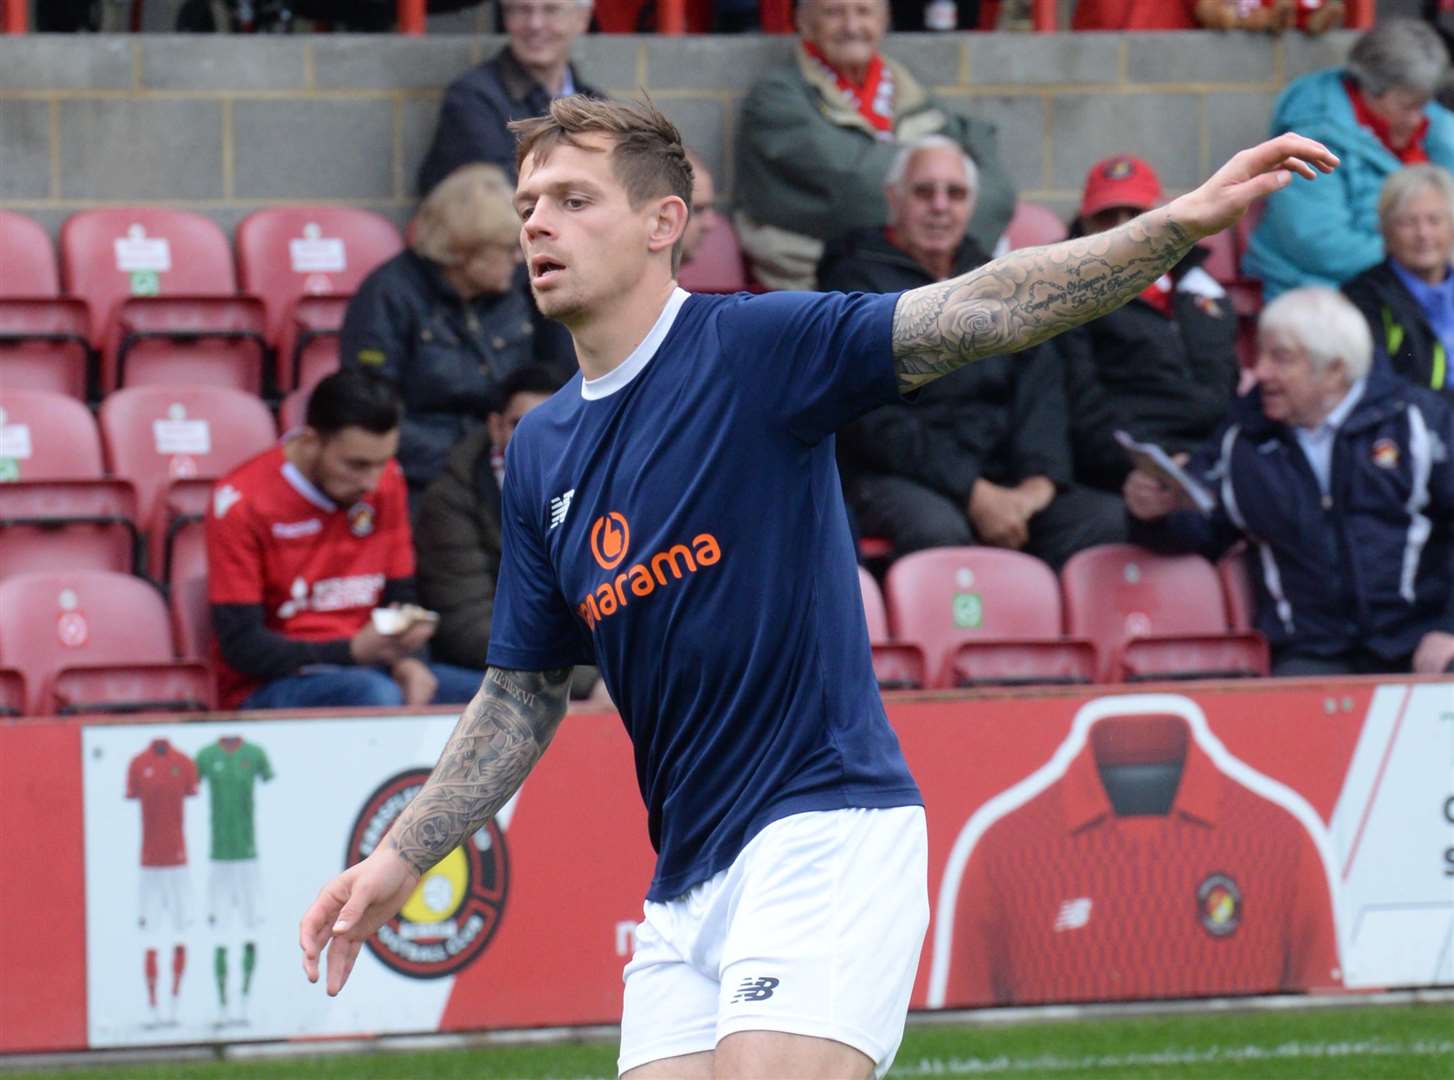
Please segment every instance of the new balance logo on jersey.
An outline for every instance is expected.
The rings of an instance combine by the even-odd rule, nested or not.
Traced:
[[[552,530],[562,524],[568,514],[575,489],[571,489],[552,499],[549,504],[550,514],[550,523],[548,531]]]
[[[775,977],[745,978],[730,1002],[734,1004],[743,1001],[762,1001],[771,997],[780,980]]]
[[[1092,900],[1088,896],[1062,901],[1054,926],[1054,931],[1058,932],[1082,928],[1088,924],[1092,908]]]

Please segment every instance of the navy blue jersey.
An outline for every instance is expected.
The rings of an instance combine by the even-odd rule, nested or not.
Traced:
[[[874,678],[854,554],[834,456],[834,430],[871,408],[898,399],[890,338],[895,296],[825,294],[691,296],[678,290],[641,346],[616,369],[595,381],[577,377],[522,420],[509,445],[503,499],[503,549],[488,658],[492,666],[532,670],[597,663],[633,741],[637,775],[658,860],[648,898],[669,900],[727,866],[757,831],[778,817],[809,810],[920,804],[921,798],[885,715]]]

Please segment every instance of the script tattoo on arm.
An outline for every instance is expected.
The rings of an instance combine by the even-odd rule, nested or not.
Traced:
[[[507,802],[550,744],[568,705],[571,668],[521,671],[488,668],[481,689],[463,713],[429,779],[389,833],[389,844],[421,875],[483,825]]]
[[[1164,209],[1147,213],[1116,229],[1043,247],[1021,249],[961,276],[907,292],[900,297],[894,315],[892,338],[900,391],[906,393],[981,357],[1026,349],[1068,329],[1117,309],[1176,264],[1193,245],[1195,238]]]

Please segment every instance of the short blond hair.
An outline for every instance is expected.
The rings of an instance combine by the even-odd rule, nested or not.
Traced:
[[[425,198],[416,217],[412,247],[416,254],[444,266],[456,265],[471,252],[488,243],[514,247],[519,241],[520,220],[513,203],[513,187],[504,172],[493,164],[480,163],[462,166],[451,173]]]

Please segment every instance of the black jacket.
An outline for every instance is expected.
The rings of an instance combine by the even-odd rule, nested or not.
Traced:
[[[1139,298],[1102,317],[1060,335],[1051,346],[1063,358],[1076,477],[1081,483],[1118,492],[1131,466],[1112,436],[1118,428],[1163,447],[1170,453],[1190,452],[1212,434],[1227,416],[1237,382],[1236,317],[1228,300],[1187,291],[1183,279],[1207,257],[1205,249],[1195,248],[1172,271],[1171,317]]]
[[[1056,358],[1041,348],[1025,354],[984,358],[923,387],[911,403],[896,403],[878,408],[838,432],[838,455],[847,484],[863,473],[895,475],[918,482],[965,506],[977,478],[1008,486],[1030,476],[1044,475],[1061,487],[1072,479],[1065,400]],[[819,265],[819,286],[826,290],[890,292],[934,283],[931,275],[907,254],[890,244],[880,227],[855,231],[829,244]],[[988,259],[967,237],[956,257],[954,273],[967,272]]]
[[[546,113],[552,97],[519,63],[507,47],[487,61],[465,73],[450,84],[443,99],[433,141],[420,166],[417,182],[419,196],[424,197],[443,179],[460,166],[482,161],[500,166],[513,181],[516,175],[516,137],[506,128],[509,122]],[[600,96],[595,89],[582,82],[574,66],[570,68],[576,92]]]
[[[1256,625],[1277,649],[1300,655],[1334,656],[1362,648],[1393,662],[1408,658],[1428,630],[1454,631],[1454,411],[1440,395],[1412,386],[1376,365],[1362,395],[1334,436],[1328,504],[1292,428],[1264,417],[1257,391],[1237,401],[1226,428],[1195,453],[1189,467],[1219,495],[1220,504],[1210,517],[1183,510],[1151,523],[1131,520],[1131,540],[1159,551],[1197,551],[1213,560],[1243,537],[1255,548]]]
[[[542,318],[532,307],[521,281],[508,293],[482,296],[467,303],[448,285],[437,266],[408,249],[371,272],[349,303],[340,338],[341,366],[376,373],[394,384],[405,405],[398,456],[412,495],[418,495],[443,469],[450,450],[463,436],[481,424],[492,405],[496,381],[514,369],[533,362],[548,367],[563,380],[574,370],[573,352],[565,328]]]
[[[1450,360],[1417,300],[1400,279],[1388,259],[1344,283],[1341,290],[1363,314],[1368,323],[1377,348],[1386,352],[1396,373],[1417,385],[1441,391],[1454,398],[1454,374],[1449,373]]]

